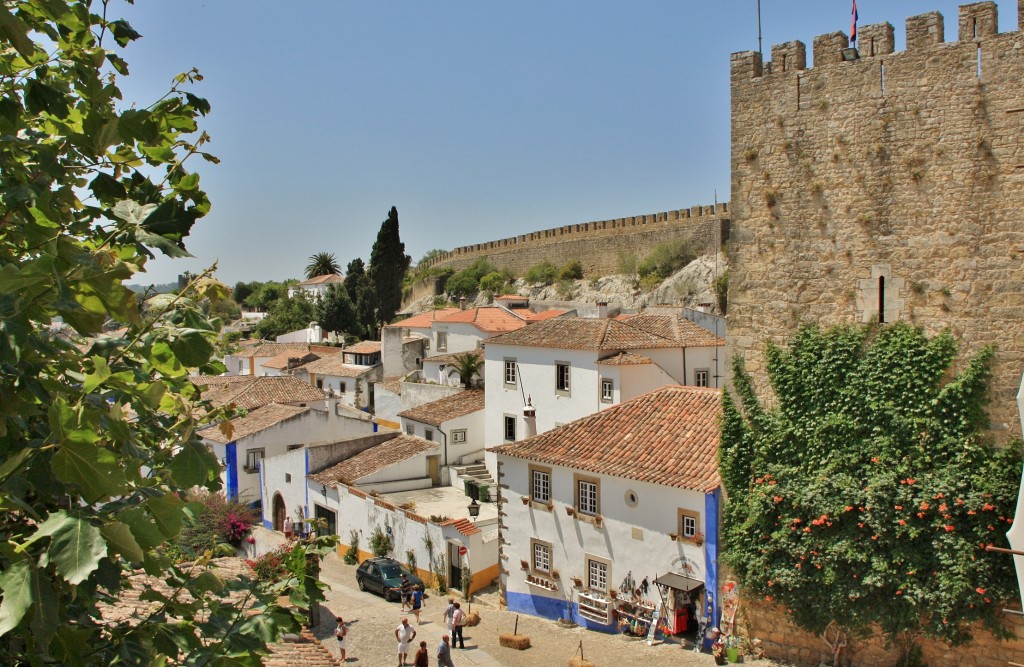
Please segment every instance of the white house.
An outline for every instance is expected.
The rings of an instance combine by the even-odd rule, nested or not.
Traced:
[[[482,361],[483,357],[483,351],[478,349],[467,351],[441,354],[428,357],[422,360],[422,377],[424,381],[453,386],[463,386],[461,375],[455,372],[454,365],[458,355],[470,355]],[[481,373],[483,369],[482,363],[479,372],[473,375],[472,382],[482,380]]]
[[[487,446],[523,439],[573,421],[667,384],[706,386],[718,382],[711,363],[725,344],[722,339],[680,317],[637,315],[624,320],[601,318],[560,317],[532,324],[525,328],[491,338],[485,343],[486,441]],[[487,456],[489,468],[493,468],[493,460]]]
[[[313,353],[320,357],[339,353],[341,349],[336,347],[303,343],[280,343],[262,342],[264,343],[240,350],[226,357],[225,362],[228,367],[228,373],[236,375],[269,375],[279,374],[273,369],[264,368],[264,364],[284,354],[298,356],[303,356],[308,353]]]
[[[520,329],[528,325],[525,318],[504,308],[496,307],[481,307],[455,311],[431,322],[432,353],[455,353],[471,351],[477,349],[481,341],[495,335]]]
[[[555,619],[566,618],[591,629],[615,633],[624,620],[648,627],[654,610],[668,619],[673,632],[688,632],[695,605],[708,592],[717,595],[717,558],[720,481],[717,466],[720,407],[720,390],[673,385],[663,387],[575,422],[522,441],[493,448],[504,489],[501,524],[501,557],[506,570],[501,574],[509,610]]]
[[[200,434],[207,445],[224,466],[222,480],[228,499],[240,498],[248,502],[255,502],[262,499],[258,479],[260,464],[264,459],[310,443],[339,439],[346,436],[371,433],[376,429],[369,415],[331,401],[320,400],[303,405],[272,403],[254,409],[244,416],[230,420],[229,425],[217,425],[204,430]]]
[[[373,384],[381,379],[381,365],[366,365],[347,363],[345,359],[355,357],[356,355],[337,354],[312,361],[292,370],[293,375],[302,379],[333,396],[339,397],[341,401],[347,405],[361,409],[371,405]]]
[[[298,294],[305,294],[312,300],[317,300],[321,299],[326,295],[328,288],[332,285],[336,285],[341,286],[344,282],[344,276],[340,274],[325,274],[327,275],[316,276],[296,284],[289,286],[288,291],[289,298],[293,298]]]
[[[417,436],[443,445],[441,464],[443,468],[483,458],[484,394],[483,390],[466,390],[404,411],[399,414],[403,432],[411,436]]]

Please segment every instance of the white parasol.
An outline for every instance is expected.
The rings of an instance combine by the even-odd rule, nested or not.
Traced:
[[[1024,472],[1022,472],[1022,481],[1017,504],[1014,521],[1006,534],[1011,550],[1016,553],[1013,555],[1022,605],[1024,607],[1024,554],[1024,505]],[[1024,429],[1024,380],[1022,380],[1021,388],[1017,396],[1017,401],[1022,427]]]

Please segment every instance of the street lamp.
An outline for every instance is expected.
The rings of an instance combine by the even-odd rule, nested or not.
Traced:
[[[475,498],[473,498],[467,509],[470,517],[475,519],[479,516],[480,510],[480,506],[477,502]]]

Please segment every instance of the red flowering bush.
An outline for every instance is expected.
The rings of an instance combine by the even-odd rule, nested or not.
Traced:
[[[1011,558],[985,551],[986,544],[1006,545],[1004,534],[1012,521],[1021,471],[1020,442],[995,450],[986,442],[984,404],[990,351],[986,350],[951,371],[958,346],[948,333],[929,338],[909,325],[878,328],[801,329],[787,351],[769,345],[767,370],[777,399],[772,410],[763,408],[739,359],[735,363],[735,387],[740,403],[725,393],[720,459],[722,476],[729,498],[725,511],[723,558],[752,593],[771,598],[789,609],[796,624],[820,634],[831,621],[860,632],[877,623],[891,640],[923,634],[956,643],[970,640],[969,622],[980,620],[1005,637],[998,601],[1012,599],[1017,593]]]
[[[220,544],[228,544],[236,548],[241,546],[252,527],[260,521],[258,511],[237,500],[228,501],[221,493],[200,493],[191,495],[187,499],[192,510],[192,520],[183,528],[180,545],[186,560],[209,549],[213,549]]]

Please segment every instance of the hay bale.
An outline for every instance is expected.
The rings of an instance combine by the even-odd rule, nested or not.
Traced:
[[[499,644],[504,647],[511,648],[517,650],[524,650],[531,647],[529,636],[524,635],[503,633],[499,635]]]
[[[464,624],[467,626],[472,627],[477,626],[480,622],[480,614],[474,611],[470,611],[466,616]]]
[[[575,656],[568,661],[568,667],[596,667],[595,663],[584,659],[578,656]]]

